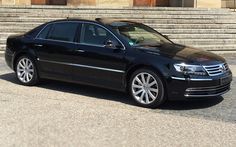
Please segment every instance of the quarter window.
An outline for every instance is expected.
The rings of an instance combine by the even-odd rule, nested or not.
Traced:
[[[84,24],[84,25],[81,38],[80,41],[82,43],[94,45],[101,45],[101,46],[105,44],[106,41],[111,40],[117,40],[112,34],[103,28],[97,25],[91,24]]]
[[[49,32],[52,26],[53,25],[49,25],[45,27],[40,33],[37,38],[44,39],[46,39]]]

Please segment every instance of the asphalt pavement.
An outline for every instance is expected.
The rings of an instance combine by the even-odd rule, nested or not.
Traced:
[[[0,146],[64,146],[161,146],[236,146],[236,76],[233,77],[232,87],[231,91],[221,97],[194,101],[188,101],[168,102],[158,109],[146,109],[135,106],[132,100],[130,100],[127,94],[100,88],[93,87],[47,80],[36,86],[30,87],[21,86],[16,79],[15,75],[6,65],[3,57],[0,57]],[[227,56],[226,58],[235,76],[236,74],[236,63],[235,56]]]

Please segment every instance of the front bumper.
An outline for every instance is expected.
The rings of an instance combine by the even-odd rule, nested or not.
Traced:
[[[216,77],[194,78],[171,77],[167,82],[167,86],[168,98],[171,100],[179,100],[195,98],[215,97],[222,95],[230,90],[230,84],[232,80],[232,74],[233,73],[230,72],[226,73]]]
[[[212,97],[222,95],[230,90],[230,85],[229,83],[225,85],[223,85],[210,87],[206,87],[190,88],[186,89],[185,92],[184,96],[187,97],[193,98],[194,97]]]

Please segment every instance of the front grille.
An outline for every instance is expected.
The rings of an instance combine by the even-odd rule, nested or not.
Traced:
[[[215,76],[220,75],[228,71],[229,71],[229,67],[227,63],[224,63],[220,64],[207,66],[203,66],[206,71],[207,72],[209,76]]]
[[[214,87],[208,87],[194,88],[190,88],[186,89],[185,94],[186,97],[200,97],[215,96],[221,95],[228,91],[230,88],[230,84],[225,84],[227,85],[223,85]]]

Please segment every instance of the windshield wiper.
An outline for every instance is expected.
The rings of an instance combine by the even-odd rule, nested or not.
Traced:
[[[136,47],[141,46],[141,47],[145,46],[154,47],[159,47],[163,45],[163,43],[141,43],[143,44],[139,44],[133,45]]]

